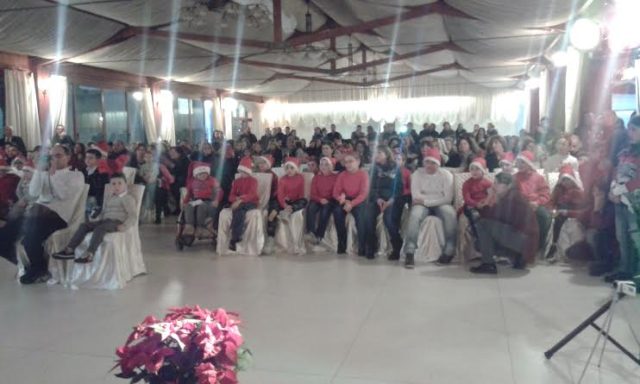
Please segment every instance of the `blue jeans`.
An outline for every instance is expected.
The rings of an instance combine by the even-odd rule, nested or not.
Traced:
[[[327,225],[332,213],[335,208],[335,203],[331,201],[324,205],[313,201],[309,203],[307,208],[306,221],[307,219],[306,226],[307,232],[312,234],[319,238],[323,238],[325,234]]]
[[[620,252],[620,258],[617,271],[623,273],[633,275],[638,273],[640,268],[640,258],[637,256],[640,249],[640,229],[638,226],[636,214],[632,212],[623,204],[615,204],[615,223],[616,237],[619,244]]]
[[[434,215],[442,220],[445,238],[445,245],[443,254],[446,256],[453,256],[455,252],[456,242],[456,236],[457,222],[455,209],[450,205],[443,205],[435,207],[426,207],[422,205],[413,205],[410,212],[410,216],[405,239],[405,254],[414,253],[417,247],[417,241],[421,224],[426,217],[430,215]]]
[[[231,230],[231,243],[235,244],[236,243],[242,240],[242,235],[245,229],[245,218],[248,211],[256,208],[256,204],[250,203],[243,203],[238,207],[232,211]]]
[[[389,234],[390,240],[394,253],[399,253],[402,247],[403,241],[400,232],[402,215],[405,205],[409,202],[410,196],[397,196],[392,204],[383,212],[383,222]]]

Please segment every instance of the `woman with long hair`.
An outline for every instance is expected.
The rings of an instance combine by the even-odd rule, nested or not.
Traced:
[[[485,157],[486,162],[489,172],[493,172],[495,169],[500,167],[500,161],[504,155],[506,151],[507,145],[505,140],[500,136],[491,136],[487,143],[486,149],[487,153]]]

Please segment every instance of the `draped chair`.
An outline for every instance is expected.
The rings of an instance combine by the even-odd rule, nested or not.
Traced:
[[[304,240],[305,224],[305,209],[301,209],[291,214],[288,221],[278,220],[274,241],[277,252],[278,251],[295,254],[303,254],[307,252]],[[304,182],[304,196],[308,201],[310,198],[311,183],[315,174],[307,172],[303,172]]]

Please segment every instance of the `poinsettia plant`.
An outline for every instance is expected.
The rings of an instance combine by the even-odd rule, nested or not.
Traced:
[[[115,376],[125,379],[129,379],[131,383],[144,382],[154,384],[166,383],[179,384],[238,384],[237,372],[246,368],[250,362],[251,354],[249,350],[243,347],[243,338],[239,330],[240,321],[237,314],[227,312],[223,309],[209,310],[196,306],[192,307],[171,308],[163,319],[157,319],[152,316],[146,317],[143,322],[136,326],[124,345],[115,350],[119,360],[113,369],[119,369]]]

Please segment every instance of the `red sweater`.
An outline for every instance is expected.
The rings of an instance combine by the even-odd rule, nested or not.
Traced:
[[[184,202],[187,203],[193,199],[198,200],[198,199],[205,200],[213,200],[220,201],[222,196],[219,189],[217,195],[213,196],[215,189],[219,187],[219,183],[217,181],[213,176],[209,176],[206,180],[202,181],[198,179],[190,179],[187,183],[187,193]]]
[[[346,199],[350,201],[352,206],[354,207],[365,201],[369,190],[369,177],[367,172],[363,170],[359,170],[353,173],[346,171],[341,172],[337,177],[333,192],[334,199],[338,200],[339,196],[344,193],[346,197]]]
[[[551,203],[554,209],[566,209],[568,212],[567,216],[574,218],[587,219],[583,216],[588,213],[588,202],[585,198],[584,192],[578,187],[566,188],[559,182],[554,189],[551,198]]]
[[[252,177],[249,176],[245,177],[241,177],[233,181],[231,189],[229,196],[229,201],[232,203],[239,199],[244,203],[253,203],[257,205],[259,203],[258,188],[258,184],[256,179]]]
[[[467,207],[474,208],[482,201],[487,198],[488,194],[488,190],[492,187],[492,182],[485,178],[477,179],[472,177],[465,181],[462,187],[462,191],[464,203]]]
[[[401,167],[402,178],[403,184],[402,196],[410,196],[411,194],[411,172],[408,168],[404,167]]]
[[[313,177],[311,186],[310,197],[311,201],[319,203],[321,199],[332,199],[333,195],[333,189],[337,179],[337,175],[332,173],[328,175],[323,175],[322,173],[318,173]]]
[[[547,182],[544,177],[535,171],[519,171],[514,175],[515,181],[522,195],[527,201],[536,203],[541,206],[547,206],[550,200],[550,189]]]
[[[304,178],[301,174],[297,174],[293,176],[285,175],[279,179],[277,189],[277,196],[278,202],[281,208],[285,208],[287,202],[291,202],[299,200],[304,198]]]

